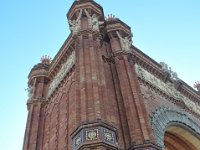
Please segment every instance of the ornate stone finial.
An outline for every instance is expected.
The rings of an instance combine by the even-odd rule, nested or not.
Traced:
[[[118,31],[116,32],[120,40],[121,46],[123,51],[128,52],[130,52],[131,51],[132,39],[128,37],[122,38],[122,37]]]
[[[40,61],[41,61],[42,64],[47,64],[48,66],[51,62],[51,57],[47,55],[43,55],[45,56],[42,56]]]
[[[116,19],[115,15],[111,14],[109,14],[105,19],[108,21],[115,20]]]
[[[200,81],[196,81],[198,82],[195,82],[194,87],[195,88],[199,91],[197,92],[200,92]]]

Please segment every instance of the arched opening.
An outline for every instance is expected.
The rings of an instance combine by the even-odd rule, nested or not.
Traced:
[[[200,127],[198,123],[197,123],[186,115],[183,111],[177,109],[169,108],[163,107],[165,108],[160,108],[153,112],[151,118],[151,123],[154,135],[157,143],[161,148],[163,150],[200,150]]]
[[[164,140],[165,150],[199,150],[200,148],[200,139],[188,129],[187,129],[184,127],[176,125],[174,125],[169,127],[168,127],[166,131],[165,130]]]

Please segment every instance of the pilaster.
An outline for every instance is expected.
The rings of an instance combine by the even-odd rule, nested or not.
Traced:
[[[151,128],[149,122],[149,120],[141,93],[139,84],[135,70],[134,59],[134,54],[132,50],[132,42],[131,38],[132,36],[130,28],[124,23],[118,19],[114,18],[110,18],[107,23],[106,29],[110,40],[111,47],[110,56],[114,63],[114,67],[116,72],[116,75],[119,81],[115,81],[115,84],[119,84],[121,94],[123,103],[125,108],[124,111],[125,111],[130,139],[129,148],[127,149],[142,149],[146,147],[154,149],[155,146],[150,146],[155,142],[153,138]]]
[[[104,63],[102,59],[102,55],[103,49],[101,46],[102,42],[102,36],[101,36],[105,21],[104,18],[103,9],[97,4],[94,1],[87,0],[83,1],[75,1],[67,15],[71,31],[72,37],[74,39],[75,45],[76,61],[75,74],[77,83],[76,86],[76,104],[77,114],[76,118],[77,122],[77,128],[72,135],[73,146],[73,150],[99,149],[117,149],[117,131],[111,124],[105,125],[109,120],[109,114],[106,114],[107,110],[105,109],[106,105],[109,101],[107,94],[106,87],[106,82],[104,69],[103,67]],[[106,142],[106,134],[111,141],[107,140]]]

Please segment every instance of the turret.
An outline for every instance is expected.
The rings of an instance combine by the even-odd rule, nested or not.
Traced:
[[[106,31],[110,39],[111,43],[112,54],[113,53],[131,53],[132,39],[131,39],[132,37],[131,28],[126,24],[119,19],[112,15],[110,15],[107,17],[106,24]]]
[[[23,150],[34,149],[38,149],[41,139],[42,135],[42,129],[38,127],[40,127],[44,120],[42,109],[46,101],[46,96],[49,79],[48,78],[48,69],[51,61],[49,56],[45,56],[41,58],[41,63],[39,63],[33,67],[28,77],[28,99],[27,103],[28,109],[28,119],[26,127],[24,143],[23,148]]]
[[[38,100],[40,101],[44,100],[46,96],[47,86],[48,80],[49,82],[48,75],[48,70],[51,60],[49,56],[43,56],[41,59],[41,63],[39,63],[33,67],[28,77],[28,105],[34,101],[34,100]]]

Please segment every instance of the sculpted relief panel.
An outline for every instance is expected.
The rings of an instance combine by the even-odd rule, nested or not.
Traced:
[[[174,84],[168,83],[164,83],[163,81],[156,77],[152,74],[147,71],[140,66],[136,64],[135,66],[137,75],[143,80],[144,80],[152,85],[161,91],[165,93],[169,96],[174,98],[175,99],[184,103],[187,108],[196,113],[200,115],[200,106],[194,102],[192,101],[188,98],[178,91],[177,91],[173,85]]]
[[[54,78],[52,82],[51,82],[49,86],[48,97],[49,97],[58,86],[65,76],[73,66],[75,63],[75,52],[74,50],[68,58],[66,62],[62,64],[62,66],[60,70]]]

